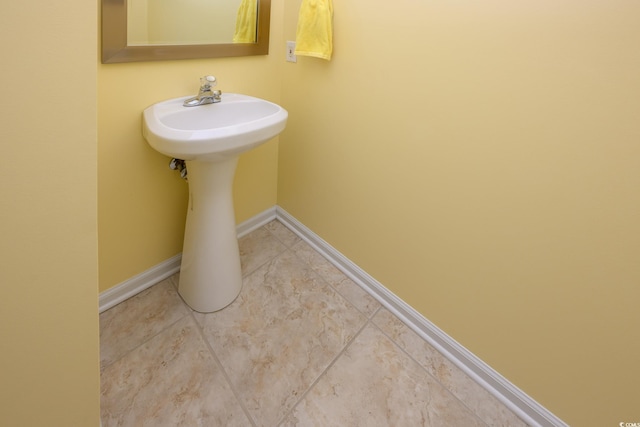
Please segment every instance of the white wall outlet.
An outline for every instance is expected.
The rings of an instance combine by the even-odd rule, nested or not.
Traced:
[[[287,41],[286,44],[286,61],[291,62],[297,62],[297,57],[294,52],[295,52],[295,45],[296,45],[295,41]]]

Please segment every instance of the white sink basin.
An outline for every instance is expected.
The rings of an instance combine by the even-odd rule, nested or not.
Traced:
[[[240,292],[242,284],[241,268],[237,240],[232,191],[233,180],[239,155],[265,142],[279,134],[285,128],[288,112],[274,103],[245,95],[224,93],[221,102],[191,107],[183,107],[183,102],[191,97],[178,98],[157,103],[143,110],[143,135],[150,145],[159,152],[168,156],[186,160],[188,174],[189,198],[180,273],[179,293],[194,310],[201,312],[211,312],[219,310],[232,303]]]
[[[285,128],[288,112],[276,104],[257,98],[241,94],[223,93],[221,102],[193,107],[184,107],[183,102],[190,97],[178,98],[156,103],[143,111],[143,135],[150,145],[156,150],[165,155],[186,160],[215,161],[247,151],[265,142],[279,134]]]

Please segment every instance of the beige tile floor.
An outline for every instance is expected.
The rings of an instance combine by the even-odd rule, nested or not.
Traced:
[[[279,222],[274,221],[240,239],[240,245],[244,282],[240,296],[228,307],[216,313],[203,314],[192,311],[177,294],[178,274],[101,314],[101,413],[103,426],[463,426],[525,426],[523,422],[453,365],[370,296]]]

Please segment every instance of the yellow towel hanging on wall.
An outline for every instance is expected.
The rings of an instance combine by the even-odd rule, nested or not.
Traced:
[[[235,31],[233,38],[234,43],[256,43],[256,38],[257,6],[257,0],[242,0],[242,1],[237,12],[237,17]]]
[[[303,0],[300,8],[296,36],[296,45],[295,54],[320,58],[330,60],[332,55],[333,45],[333,9],[332,0]]]

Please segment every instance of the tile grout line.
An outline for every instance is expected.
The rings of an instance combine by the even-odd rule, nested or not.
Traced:
[[[203,326],[199,323],[195,317],[195,311],[190,308],[181,297],[182,302],[188,310],[191,317],[196,326],[201,339],[202,339],[214,360],[220,369],[232,392],[234,397],[241,407],[247,418],[253,427],[257,427],[258,425],[251,414],[242,397],[224,366],[221,362],[212,346],[204,334]],[[263,228],[279,242],[283,245],[284,250],[279,252],[272,258],[268,260],[256,267],[251,271],[243,272],[242,277],[243,281],[262,267],[290,249],[267,228],[266,229],[266,224],[257,229]],[[176,293],[178,285],[172,278],[173,283],[176,285]]]
[[[291,249],[295,255],[313,270],[317,277],[344,299],[359,312],[377,329],[410,359],[416,364],[452,397],[464,407],[468,409],[472,415],[485,425],[487,424],[478,414],[463,401],[456,396],[450,389],[443,384],[425,367],[412,356],[408,352],[403,345],[402,345],[387,334],[373,321],[374,317],[385,307],[381,305],[370,315],[362,311],[351,301],[330,283],[325,279],[323,275],[315,269],[313,265],[298,255],[297,251]],[[394,318],[400,320],[392,313],[390,313]],[[427,344],[422,338],[418,337],[423,342]],[[318,252],[312,248],[314,252]],[[362,328],[358,333],[359,335]],[[324,375],[324,371],[321,375]]]
[[[298,254],[298,252],[292,247],[289,248],[295,257],[301,261],[306,265],[309,266],[314,274],[320,281],[331,289],[344,300],[359,313],[363,315],[367,320],[371,320],[381,306],[375,309],[372,314],[368,314],[353,303],[350,298],[349,298],[335,286],[327,280],[323,274],[314,267],[314,265],[309,262]],[[311,248],[316,252],[315,249]]]
[[[174,286],[174,289],[181,303],[187,312],[184,316],[177,320],[165,329],[168,329],[174,325],[179,321],[189,316],[194,323],[200,337],[203,341],[210,354],[220,369],[225,379],[229,385],[234,397],[239,404],[253,427],[257,427],[254,421],[230,378],[226,370],[215,353],[215,352],[204,334],[202,327],[195,317],[196,311],[189,306],[180,295],[178,291],[178,283],[174,280],[175,274],[169,278]],[[164,330],[153,336],[154,337],[165,331]],[[150,339],[144,342],[148,342],[151,338]]]
[[[102,374],[102,370],[114,364],[125,357],[160,335],[172,327],[177,323],[187,317],[191,309],[187,307],[188,311],[173,322],[169,324],[165,327],[141,342],[137,345],[121,355],[116,359],[109,363],[103,366],[101,363],[100,370]],[[184,306],[185,303],[176,291],[176,295],[179,297],[180,303]],[[148,288],[151,289],[156,286],[163,282],[162,281]],[[121,304],[115,306],[108,309],[110,310],[116,307]],[[173,283],[173,279],[169,281]]]
[[[289,415],[311,390],[315,385],[351,344],[367,325],[369,323],[378,330],[398,348],[403,353],[418,366],[441,387],[456,401],[458,402],[465,408],[477,419],[484,425],[489,425],[478,414],[463,401],[456,396],[450,389],[443,384],[424,366],[419,362],[399,343],[381,329],[373,320],[383,307],[381,305],[369,315],[360,309],[348,298],[334,286],[309,262],[298,254],[298,252],[293,248],[301,242],[288,247],[298,259],[310,267],[317,277],[324,283],[332,289],[367,319],[364,325],[353,338],[322,373],[318,377],[299,399],[289,412]],[[285,244],[274,233],[269,230],[274,237],[283,244]],[[316,253],[319,253],[314,248],[310,248]],[[286,416],[279,422],[282,423]],[[397,319],[397,317],[392,313],[391,314]],[[422,342],[427,342],[420,338]]]
[[[457,401],[470,411],[473,415],[485,425],[487,424],[476,412],[460,399],[447,387],[443,384],[425,367],[419,362],[399,343],[381,329],[372,319],[385,307],[379,306],[369,315],[362,311],[356,306],[318,272],[313,265],[303,258],[293,249],[294,245],[288,246],[265,226],[266,230],[279,242],[286,248],[277,254],[274,258],[287,251],[291,251],[296,257],[311,268],[314,273],[324,284],[328,286],[357,311],[365,317],[366,321],[352,338],[310,385],[291,408],[276,425],[280,425],[294,410],[327,372],[331,368],[369,324],[379,331],[424,371],[440,386]],[[172,284],[181,303],[187,312],[177,320],[147,339],[118,358],[102,368],[106,368],[155,338],[189,315],[195,323],[199,334],[217,364],[221,370],[234,395],[251,423],[255,427],[256,424],[223,365],[218,358],[205,336],[202,327],[195,318],[195,312],[191,309],[177,292],[178,286],[175,279],[176,273],[168,278]],[[242,276],[247,277],[272,260],[271,259]],[[391,313],[396,319],[398,318]],[[421,339],[422,342],[427,342]]]
[[[204,334],[203,328],[195,317],[195,311],[189,308],[190,313],[189,314],[196,326],[200,337],[205,344],[210,354],[221,371],[231,390],[237,402],[238,402],[249,421],[253,427],[257,427],[257,425],[246,406],[244,401],[236,388],[229,375],[217,356],[211,345]]]
[[[299,242],[289,248],[297,258],[310,267],[317,277],[339,295],[367,319],[364,326],[360,329],[354,337],[323,372],[319,376],[293,407],[290,412],[301,402],[306,395],[335,362],[357,336],[361,333],[365,326],[369,323],[378,330],[398,348],[403,353],[418,366],[441,387],[456,401],[466,408],[476,418],[484,425],[488,425],[478,414],[463,401],[456,396],[450,389],[443,384],[424,366],[413,357],[405,348],[405,347],[395,340],[381,329],[373,320],[376,316],[384,307],[381,305],[369,315],[360,309],[348,298],[344,295],[334,286],[309,262],[298,254],[298,252],[293,247],[301,243]],[[396,319],[398,318],[392,313],[389,313]],[[423,342],[427,344],[422,338],[418,337]],[[319,253],[313,248],[311,249],[316,253]]]
[[[424,366],[409,353],[404,346],[399,343],[388,334],[379,326],[373,321],[373,316],[371,320],[372,325],[389,340],[403,353],[412,361],[415,363],[430,377],[452,397],[471,413],[474,417],[480,421],[483,425],[488,426],[489,424],[476,413],[476,411],[469,407],[466,402],[457,397],[448,387],[441,383],[441,381],[430,372],[428,368]],[[377,313],[385,307],[381,307],[375,312]],[[419,337],[422,342],[426,342]],[[397,317],[391,313],[396,319]],[[467,380],[470,381],[470,380],[467,376]]]
[[[342,292],[325,278],[313,265],[301,256],[300,256],[298,251],[293,248],[302,243],[307,243],[302,239],[298,238],[297,242],[289,246],[270,230],[264,226],[272,235],[275,238],[289,250],[292,252],[295,257],[311,268],[314,273],[322,282],[328,286],[360,313],[368,320],[372,319],[377,312],[378,309],[374,310],[372,314],[368,314],[357,306]],[[273,221],[277,222],[286,228],[287,227],[276,218]],[[312,250],[322,256],[317,250],[311,247]],[[350,280],[346,275],[344,276]],[[341,271],[340,273],[344,275]]]
[[[327,286],[348,303],[352,307],[366,319],[362,326],[335,356],[330,362],[325,369],[322,370],[314,380],[299,397],[294,404],[281,418],[275,425],[281,426],[294,411],[296,407],[300,404],[322,378],[341,357],[362,332],[371,321],[374,316],[382,307],[380,305],[370,316],[362,311],[337,289],[330,283],[315,269],[313,265],[299,255],[294,247],[304,240],[301,239],[292,245],[288,245],[271,230],[265,226],[265,229],[279,242],[299,260],[305,265],[309,267],[313,273],[323,284]],[[281,222],[275,219],[280,224],[286,228]]]
[[[564,422],[521,390],[431,322],[337,250],[281,207],[276,205],[276,219],[297,235],[310,244],[323,256],[355,282],[397,317],[407,326],[435,348],[447,359],[495,398],[524,424],[534,426],[568,426]]]
[[[242,274],[242,278],[248,277],[250,275],[261,268],[270,261],[288,250],[290,250],[290,248],[274,235],[271,231],[267,229],[266,225],[257,229],[263,228],[273,237],[284,247],[284,250],[278,252],[273,258],[262,263],[253,268],[251,271],[243,271]],[[240,247],[240,239],[238,242]],[[248,235],[252,233],[247,234]]]
[[[385,307],[380,305],[369,315],[358,307],[327,280],[320,272],[315,269],[314,265],[299,255],[293,248],[297,243],[290,246],[286,244],[273,232],[265,226],[265,228],[285,249],[252,271],[243,276],[243,280],[267,263],[288,251],[292,251],[293,255],[310,268],[318,279],[331,289],[366,319],[363,325],[355,332],[353,336],[331,360],[327,365],[301,394],[291,407],[274,425],[282,425],[294,412],[328,372],[344,355],[354,342],[362,333],[370,325],[380,332],[396,346],[404,354],[424,371],[456,401],[469,410],[473,416],[485,426],[490,425],[442,383],[421,363],[412,356],[405,347],[395,340],[380,327],[374,320]],[[222,364],[211,344],[206,338],[204,328],[196,318],[195,312],[187,305],[178,292],[177,273],[171,275],[168,279],[186,312],[175,321],[107,365],[103,366],[101,370],[112,365],[174,326],[178,322],[183,320],[189,315],[197,328],[199,336],[204,342],[214,361],[220,369],[233,395],[245,414],[250,424],[254,427],[260,426],[259,421],[254,421],[253,417],[228,373]],[[389,313],[401,322],[404,326],[409,327],[392,312]],[[424,340],[418,336],[423,343],[430,344]],[[314,253],[319,251],[312,247]]]
[[[317,384],[342,356],[367,326],[372,322],[368,318],[361,327],[336,355],[326,367],[300,396],[296,402],[276,424],[277,426],[281,426],[284,421],[293,413],[295,409],[313,389]],[[380,307],[375,311],[377,312],[381,307]]]
[[[101,370],[110,366],[127,356],[144,345],[157,337],[172,327],[177,323],[187,317],[189,313],[187,313],[170,324],[166,327],[142,342],[138,345],[134,347],[107,365],[101,366]]]

